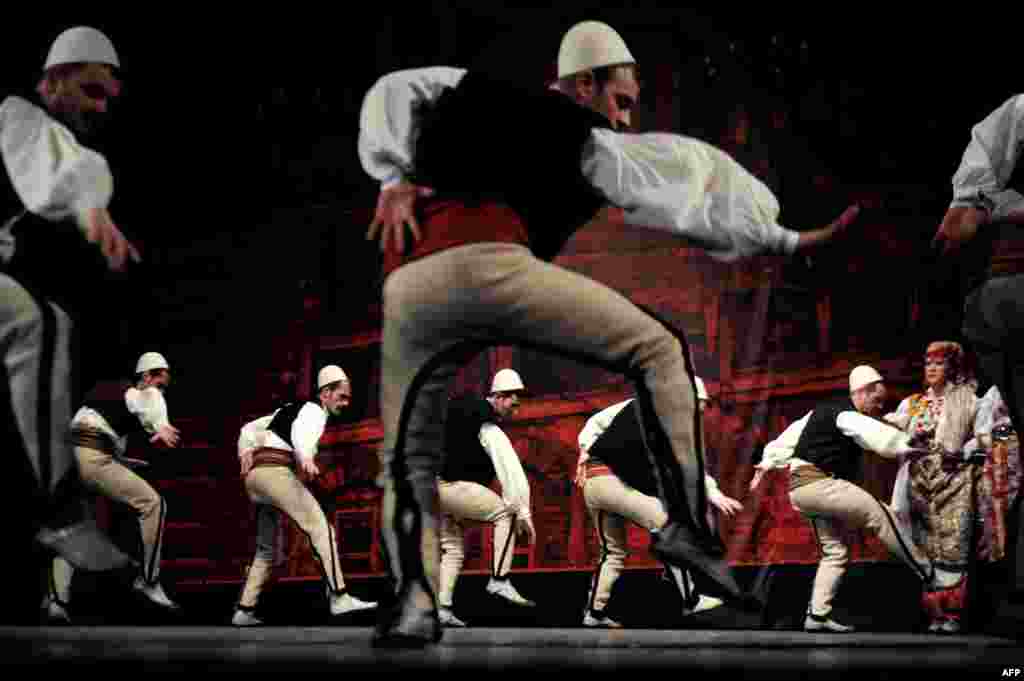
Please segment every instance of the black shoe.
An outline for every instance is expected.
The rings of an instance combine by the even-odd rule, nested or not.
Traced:
[[[690,530],[673,521],[656,533],[653,533],[654,539],[651,549],[655,556],[665,562],[692,571],[698,578],[703,577],[700,591],[709,595],[718,597],[747,611],[758,612],[764,607],[757,598],[742,591],[736,582],[721,547],[705,546],[697,541]]]
[[[65,559],[77,569],[89,571],[104,571],[117,569],[129,566],[137,566],[137,562],[119,549],[91,522],[80,522],[75,524],[55,529],[43,527],[35,536],[36,542],[45,548],[56,553]]]
[[[383,610],[372,641],[373,647],[386,648],[420,648],[432,643],[437,643],[442,639],[443,631],[437,610],[429,611],[419,610],[410,606],[406,607],[401,601],[391,608]]]

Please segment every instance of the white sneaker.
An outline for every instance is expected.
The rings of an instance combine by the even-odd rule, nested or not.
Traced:
[[[240,609],[236,609],[231,621],[232,625],[240,627],[259,626],[264,624],[263,620],[260,619],[250,612]]]
[[[339,616],[355,612],[377,608],[378,606],[377,602],[371,602],[363,601],[346,592],[339,595],[332,594],[330,598],[330,612],[332,616]]]
[[[142,595],[152,603],[169,611],[177,612],[181,610],[180,606],[174,602],[167,596],[159,582],[152,584],[147,583],[142,576],[138,576],[135,580],[132,586],[134,590]]]
[[[623,628],[623,625],[611,619],[610,617],[597,615],[593,611],[588,609],[584,616],[583,623],[584,627],[599,628]]]
[[[941,624],[941,632],[947,634],[956,634],[961,632],[961,626],[959,621],[951,619],[946,619]]]
[[[71,624],[71,619],[64,605],[58,601],[47,596],[44,599],[41,605],[41,613],[44,624],[51,625],[67,625]]]
[[[724,605],[724,601],[721,599],[705,595],[700,595],[696,604],[691,608],[684,608],[683,611],[684,616],[692,615],[701,612],[710,610],[718,607]]]
[[[931,621],[928,627],[928,633],[941,633],[943,626],[943,621],[939,619],[936,619]]]
[[[486,587],[486,591],[491,594],[501,598],[515,605],[526,607],[535,607],[536,603],[520,595],[509,579],[497,580],[492,577]]]
[[[853,626],[844,625],[831,619],[829,616],[818,616],[808,613],[805,619],[804,626],[804,630],[808,632],[817,632],[848,633],[856,630]]]
[[[443,627],[467,627],[466,623],[456,617],[450,608],[446,607],[440,607],[438,611],[439,620]]]

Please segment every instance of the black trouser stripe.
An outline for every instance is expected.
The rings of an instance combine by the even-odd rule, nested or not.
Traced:
[[[47,300],[31,286],[20,284],[33,299],[40,312],[43,325],[43,337],[37,382],[37,430],[40,484],[44,495],[49,498],[52,486],[52,454],[51,448],[52,426],[52,414],[51,410],[53,386],[53,374],[57,328],[56,315]]]
[[[338,593],[339,589],[338,567],[335,559],[336,551],[332,549],[330,558],[331,564],[331,588],[333,592]],[[330,544],[333,548],[335,540],[332,523],[324,517],[327,522],[328,535]]]
[[[598,535],[601,545],[601,556],[599,560],[597,568],[592,579],[592,584],[589,601],[587,607],[589,611],[593,611],[596,597],[596,593],[600,579],[601,573],[605,566],[608,557],[607,542],[605,534],[606,512],[602,510],[598,512]]]
[[[392,531],[396,539],[403,584],[395,586],[408,589],[414,579],[436,603],[437,597],[425,574],[422,558],[422,509],[416,499],[415,494],[408,479],[408,469],[405,453],[405,445],[410,418],[418,395],[424,384],[442,364],[463,357],[470,359],[484,349],[487,345],[466,341],[439,353],[426,362],[415,374],[402,403],[394,451],[392,452],[391,473],[395,496],[395,506],[392,521]],[[411,513],[412,527],[408,533],[402,525],[406,512]]]
[[[162,495],[159,499],[159,517],[157,536],[146,571],[145,579],[148,584],[153,585],[156,581],[153,577],[159,558],[165,526],[166,505]]]
[[[307,532],[296,522],[296,525],[306,538],[317,564],[320,569],[321,575],[331,592],[335,594],[345,593],[342,591],[337,590],[337,582],[332,582],[330,577],[327,572],[325,561],[317,549],[311,535]],[[294,518],[282,508],[276,505],[270,504],[265,504],[277,509],[280,513],[291,519],[295,522]],[[329,537],[332,537],[330,530],[330,523],[327,522]],[[332,553],[332,564],[333,562],[333,551]]]
[[[903,539],[903,535],[899,532],[899,528],[887,507],[877,499],[872,497],[882,510],[894,534],[901,549],[909,560],[910,563],[918,573],[923,582],[927,582],[931,577],[921,564],[914,558]]]
[[[503,564],[513,542],[515,530],[516,515],[513,515],[509,532],[504,545],[501,550],[500,559],[492,569],[492,576],[496,578],[500,576],[498,572]]]
[[[824,549],[816,522],[815,518],[811,517],[807,517],[815,537],[816,544],[819,554],[819,561],[824,558]]]

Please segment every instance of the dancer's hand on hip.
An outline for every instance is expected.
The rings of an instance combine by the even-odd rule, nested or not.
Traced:
[[[970,206],[956,206],[948,209],[932,241],[932,248],[937,250],[941,248],[941,256],[947,256],[954,255],[975,237],[979,226],[986,224],[989,220],[989,215],[985,210]]]
[[[307,460],[300,460],[300,467],[303,474],[306,479],[311,480],[315,478],[320,474],[320,471],[313,460],[305,461]]]
[[[403,253],[405,246],[405,226],[409,227],[414,244],[423,237],[415,217],[415,203],[417,198],[433,196],[433,189],[405,182],[401,182],[382,190],[379,194],[374,216],[366,235],[367,240],[373,240],[380,237],[381,252],[387,251],[389,242],[393,243],[396,252]]]
[[[516,530],[518,535],[526,538],[526,544],[534,544],[536,540],[536,533],[531,518],[517,518],[516,522],[517,526]]]
[[[742,511],[743,505],[738,501],[720,492],[708,495],[708,501],[717,509],[727,516],[731,517]]]

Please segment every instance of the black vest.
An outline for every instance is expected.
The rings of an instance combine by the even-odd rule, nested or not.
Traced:
[[[267,429],[279,436],[282,440],[290,445],[297,450],[292,440],[292,427],[299,413],[306,404],[312,404],[318,408],[322,408],[319,404],[311,401],[303,402],[289,403],[280,408],[272,419]]]
[[[593,127],[610,128],[608,119],[543,86],[527,87],[490,71],[469,71],[455,88],[447,88],[433,105],[421,112],[421,131],[416,142],[416,182],[436,189],[438,198],[452,198],[468,203],[491,201],[506,204],[518,213],[528,230],[530,250],[541,259],[554,258],[574,232],[595,216],[606,201],[584,178],[581,168],[582,153]]]
[[[634,400],[630,404],[620,410],[608,427],[592,445],[588,454],[594,461],[606,464],[623,482],[644,494],[656,496],[657,488],[644,446],[638,412],[640,407],[638,401]]]
[[[840,479],[854,480],[859,477],[862,451],[855,441],[840,431],[836,424],[836,418],[842,411],[857,411],[849,397],[845,397],[819,406],[814,409],[799,439],[794,452],[794,456],[810,463]]]
[[[440,477],[447,482],[462,481],[474,482],[488,487],[496,478],[496,472],[490,456],[479,441],[479,429],[486,423],[496,423],[498,418],[491,404],[485,399],[472,394],[453,398],[449,404],[444,430],[444,451],[445,455]]]
[[[100,383],[93,387],[85,396],[84,405],[98,412],[112,428],[118,436],[126,436],[143,431],[144,427],[137,416],[129,411],[125,399],[125,392],[134,385],[128,381]]]

